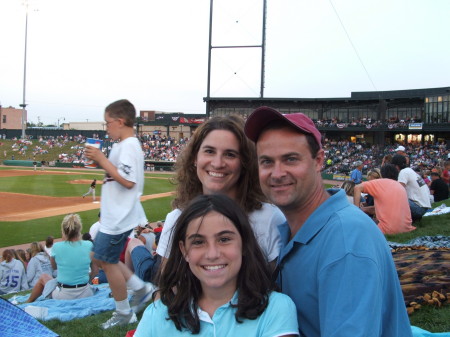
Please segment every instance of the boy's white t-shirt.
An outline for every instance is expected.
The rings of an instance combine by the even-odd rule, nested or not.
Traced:
[[[120,234],[132,229],[140,224],[145,224],[147,221],[140,199],[143,192],[144,182],[144,155],[139,140],[134,137],[129,137],[122,141],[113,145],[112,149],[108,158],[112,164],[116,167],[120,175],[125,179],[136,184],[130,190],[124,187],[107,174],[103,180],[101,200],[101,221],[99,231],[107,234],[114,235]]]

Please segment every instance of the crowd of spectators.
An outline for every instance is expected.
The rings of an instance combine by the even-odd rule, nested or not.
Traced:
[[[30,289],[34,286],[42,274],[56,275],[56,271],[52,268],[49,254],[46,250],[47,247],[38,242],[32,242],[27,250],[19,249],[4,249],[0,258],[0,294],[12,293]]]
[[[144,134],[139,137],[143,148],[145,159],[156,161],[166,161],[175,162],[178,155],[184,147],[189,138],[182,138],[178,141],[172,137],[168,137],[162,136],[155,134]]]
[[[372,128],[381,127],[388,127],[389,129],[406,128],[408,127],[410,123],[421,123],[422,121],[419,117],[412,118],[408,118],[404,119],[394,118],[383,120],[375,120],[370,117],[365,117],[357,119],[353,117],[351,121],[342,121],[337,118],[327,119],[313,120],[317,128],[328,127],[346,128],[349,127],[364,127],[368,129]]]
[[[370,170],[377,167],[381,167],[383,157],[387,155],[392,155],[396,153],[395,149],[397,148],[398,144],[383,146],[366,144],[364,143],[353,143],[349,141],[340,141],[326,140],[323,144],[326,156],[324,173],[348,175],[355,167],[354,163],[361,161],[363,164],[363,174],[365,174]],[[436,144],[427,144],[419,145],[405,144],[406,152],[410,159],[410,166],[415,169],[420,171],[425,170],[431,170],[437,167],[442,168],[446,160],[448,160],[449,151],[445,144],[434,143]]]
[[[374,168],[381,166],[383,157],[389,154],[393,155],[398,144],[394,144],[385,146],[373,145],[362,142],[355,143],[347,140],[341,140],[325,139],[323,145],[326,157],[323,172],[329,174],[340,174],[347,175],[355,168],[354,163],[359,161],[363,163],[363,174]],[[29,140],[16,139],[12,146],[13,150],[22,153],[26,151],[31,151],[33,158],[46,153],[53,148],[62,147],[69,142],[77,142],[71,148],[71,153],[61,153],[57,156],[60,163],[82,163],[86,137],[81,135],[75,136],[62,135],[55,137],[39,137],[37,145]],[[174,162],[189,140],[188,138],[177,139],[163,135],[143,133],[139,138],[141,142],[145,160],[170,162]],[[449,159],[446,144],[442,143],[416,144],[404,144],[410,160],[410,166],[420,171],[431,170],[436,167],[443,167],[443,163]],[[108,138],[104,138],[103,151],[107,154],[111,149],[113,144]],[[330,121],[316,121],[322,126],[330,125],[338,122],[335,120]],[[357,125],[374,122],[365,118],[354,122]],[[99,138],[99,134],[94,134],[93,138]]]

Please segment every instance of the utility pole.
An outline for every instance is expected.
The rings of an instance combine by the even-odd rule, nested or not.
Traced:
[[[22,104],[19,105],[22,109],[22,139],[25,139],[26,137],[25,131],[26,127],[26,105],[27,107],[26,100],[26,72],[27,50],[27,41],[28,19],[28,9],[29,5],[27,0],[25,0],[24,3],[26,15],[25,18],[25,39],[24,58],[24,62],[23,83],[23,97]]]

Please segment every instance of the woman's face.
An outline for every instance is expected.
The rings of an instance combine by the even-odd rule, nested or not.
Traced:
[[[241,172],[241,167],[239,143],[235,135],[231,132],[227,130],[214,130],[207,135],[200,146],[195,162],[197,169],[197,175],[202,184],[204,194],[222,193],[236,200],[237,189],[237,185]]]
[[[188,224],[185,241],[179,241],[180,248],[192,272],[199,280],[202,287],[203,295],[215,294],[219,293],[227,300],[231,299],[237,287],[237,279],[242,263],[242,239],[236,227],[230,220],[219,213],[213,211],[202,217],[195,219]]]

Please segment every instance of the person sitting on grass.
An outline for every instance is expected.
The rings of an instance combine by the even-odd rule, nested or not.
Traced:
[[[390,164],[385,164],[381,169],[381,174],[382,178],[370,180],[356,186],[354,190],[354,204],[366,212],[368,208],[371,208],[370,214],[375,214],[375,221],[381,231],[385,234],[393,234],[409,232],[417,228],[411,225],[412,222],[407,195],[405,188],[397,181],[398,171],[394,165]],[[374,206],[365,207],[361,206],[360,199],[361,193],[370,193],[374,198]]]
[[[176,222],[170,249],[170,255],[160,277],[159,289],[153,296],[154,302],[147,307],[135,333],[134,337],[182,336],[194,334],[201,336],[224,335],[235,336],[295,336],[299,335],[295,306],[292,300],[286,295],[273,291],[275,286],[271,276],[271,269],[256,239],[246,213],[229,197],[219,194],[197,196],[183,211]]]
[[[37,242],[33,242],[30,246],[31,250],[31,258],[27,266],[27,271],[26,269],[28,283],[30,288],[34,287],[37,282],[42,274],[46,274],[53,275],[53,270],[51,265],[50,258],[44,250],[41,244]]]
[[[26,269],[27,266],[29,262],[26,257],[26,253],[24,249],[16,249],[17,259],[21,261]]]
[[[439,173],[435,172],[431,172],[431,177],[430,192],[433,197],[434,202],[437,202],[448,199],[449,195],[449,188],[448,186],[440,176]]]
[[[27,303],[33,302],[42,294],[46,297],[57,299],[74,299],[88,297],[94,295],[94,290],[88,282],[98,273],[98,269],[91,259],[92,242],[82,240],[81,235],[82,225],[81,220],[78,214],[70,214],[64,217],[61,225],[63,241],[55,243],[52,249],[51,263],[54,269],[58,271],[56,280],[50,274],[42,274],[31,293]]]
[[[124,258],[124,262],[133,273],[134,273],[142,280],[150,282],[154,280],[159,265],[155,266],[156,244],[156,237],[152,229],[146,226],[146,227],[140,229],[136,238],[132,238],[129,240],[125,250]]]
[[[20,261],[14,258],[14,253],[12,249],[5,249],[2,254],[2,261],[0,265],[0,295],[17,292],[29,289],[28,284],[23,263]]]
[[[347,180],[348,181],[344,181],[340,188],[342,188],[345,192],[350,203],[353,203],[353,192],[355,187],[355,183],[353,181]]]
[[[46,238],[45,245],[43,248],[44,250],[48,255],[49,256],[51,256],[51,250],[53,246],[54,242],[54,238],[53,236],[49,236]]]

